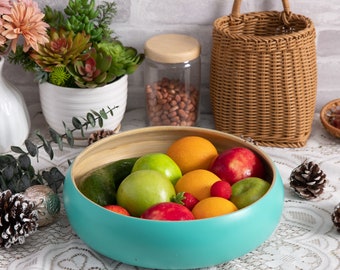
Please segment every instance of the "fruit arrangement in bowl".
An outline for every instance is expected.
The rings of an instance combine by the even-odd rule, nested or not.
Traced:
[[[218,131],[194,127],[149,127],[131,131],[127,131],[104,139],[86,148],[75,160],[67,173],[64,188],[64,204],[71,225],[80,238],[94,250],[112,259],[136,266],[161,269],[185,269],[207,267],[228,261],[246,254],[260,245],[273,233],[280,219],[283,206],[283,187],[281,178],[271,159],[257,147],[234,136]]]

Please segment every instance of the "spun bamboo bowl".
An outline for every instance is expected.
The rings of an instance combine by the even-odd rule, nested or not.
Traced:
[[[64,186],[64,202],[67,215],[72,228],[87,245],[99,253],[118,261],[135,266],[160,269],[186,269],[206,267],[222,263],[239,257],[255,249],[265,241],[272,234],[279,222],[283,210],[284,191],[281,177],[271,159],[257,147],[237,137],[218,131],[195,127],[166,127],[148,127],[125,132],[105,138],[87,147],[75,160],[67,173]],[[77,186],[86,173],[103,165],[120,159],[138,156],[148,153],[157,152],[166,152],[168,146],[177,139],[189,135],[195,135],[204,137],[210,140],[216,147],[220,151],[237,146],[246,147],[256,152],[264,162],[267,173],[266,180],[271,183],[271,187],[261,199],[249,206],[227,215],[207,219],[188,221],[162,221],[148,220],[116,214],[94,203],[81,194]]]
[[[326,130],[328,132],[333,136],[337,138],[340,138],[340,129],[330,124],[330,119],[329,121],[330,116],[329,115],[330,111],[340,106],[340,99],[337,99],[333,100],[324,105],[320,113],[320,118],[321,122]]]

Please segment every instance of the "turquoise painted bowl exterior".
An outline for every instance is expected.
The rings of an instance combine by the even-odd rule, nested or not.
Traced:
[[[269,157],[258,148],[231,135],[216,131],[193,127],[177,128],[152,127],[139,129],[136,135],[133,131],[124,132],[102,140],[85,149],[76,159],[67,172],[64,187],[64,205],[72,228],[85,243],[99,253],[118,261],[128,264],[147,268],[166,269],[188,269],[206,267],[229,261],[239,257],[255,249],[270,237],[279,223],[283,209],[284,191],[282,180],[278,171]],[[247,207],[227,215],[207,219],[177,222],[148,220],[120,215],[109,211],[92,202],[80,193],[77,187],[74,172],[77,166],[81,167],[81,161],[89,158],[90,163],[98,158],[97,154],[106,156],[110,155],[117,159],[135,156],[135,153],[129,153],[121,154],[120,148],[126,143],[128,144],[128,148],[133,149],[133,145],[143,141],[143,145],[148,145],[148,135],[151,131],[162,137],[158,140],[166,141],[170,132],[181,137],[189,134],[194,135],[204,136],[216,143],[219,147],[234,145],[247,147],[257,152],[265,162],[269,175],[271,186],[267,193],[258,201]],[[139,140],[132,141],[137,136]],[[131,145],[126,142],[131,140]],[[160,134],[166,134],[164,138]],[[115,157],[115,151],[119,154]]]

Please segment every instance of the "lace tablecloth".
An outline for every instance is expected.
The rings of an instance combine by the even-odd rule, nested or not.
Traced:
[[[340,269],[340,233],[336,231],[331,219],[331,214],[336,204],[340,202],[340,140],[334,138],[327,134],[320,123],[318,114],[316,114],[310,139],[305,147],[290,149],[286,148],[260,147],[273,159],[281,174],[285,188],[285,198],[283,216],[277,228],[270,238],[255,250],[242,257],[226,263],[209,268],[210,269],[254,270],[269,269],[285,269],[289,270],[300,269],[310,269],[327,270]],[[60,217],[56,222],[46,227],[39,228],[37,232],[30,236],[23,245],[17,245],[10,248],[0,250],[0,269],[32,270],[65,269],[71,270],[110,269],[122,270],[139,268],[123,264],[100,255],[83,243],[72,230],[69,224],[63,208]],[[318,199],[307,201],[299,198],[290,190],[288,179],[292,170],[306,159],[317,163],[326,174],[328,179],[324,193]],[[52,162],[42,153],[36,168],[41,169],[57,166],[62,172],[66,172],[68,165],[67,160],[72,160],[84,149],[80,147],[70,148],[66,146],[62,152],[55,150],[55,157]],[[122,123],[122,131],[145,126],[142,110],[134,110],[127,113]],[[33,129],[42,129],[46,128],[43,117],[39,112],[39,108],[29,108],[33,116]],[[201,115],[201,127],[213,128],[212,115]]]

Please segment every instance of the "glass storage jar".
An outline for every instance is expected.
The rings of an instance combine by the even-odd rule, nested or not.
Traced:
[[[153,37],[146,41],[144,48],[145,58],[144,80],[145,82],[146,104],[147,124],[151,126],[171,125],[176,126],[194,126],[198,124],[199,118],[200,90],[201,76],[200,53],[201,48],[198,41],[191,36],[179,34],[161,34]]]

